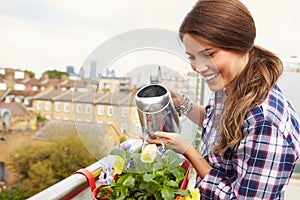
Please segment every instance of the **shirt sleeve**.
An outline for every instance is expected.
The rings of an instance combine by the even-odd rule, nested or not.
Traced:
[[[231,165],[233,166],[228,166],[226,170],[222,169],[214,168],[202,179],[199,185],[202,199],[279,199],[283,198],[284,192],[284,186],[287,185],[294,167],[296,158],[293,147],[279,130],[270,122],[265,120],[256,122],[254,125],[244,128],[243,131],[246,135],[240,143],[239,147],[236,153],[233,153],[231,158],[227,158],[227,160],[232,160]],[[231,171],[227,169],[231,167]]]

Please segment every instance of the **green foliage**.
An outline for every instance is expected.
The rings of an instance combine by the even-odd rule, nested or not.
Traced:
[[[124,136],[120,138],[120,144],[124,142],[125,140],[126,142],[126,136],[125,138]]]
[[[46,117],[41,115],[41,113],[37,113],[36,115],[37,123],[41,123],[46,121],[47,120]]]
[[[97,198],[108,199],[140,199],[173,200],[177,194],[181,194],[183,196],[189,196],[190,192],[187,190],[181,190],[180,187],[185,175],[185,169],[181,168],[181,164],[184,160],[177,155],[173,150],[169,149],[155,157],[152,163],[146,163],[141,160],[142,152],[141,150],[136,152],[130,152],[126,150],[115,149],[110,153],[125,160],[124,161],[122,172],[117,178],[112,180],[108,186],[101,188]],[[115,177],[115,173],[111,175]]]
[[[31,72],[33,71],[25,70],[24,72],[29,74],[30,79],[31,78],[34,78],[35,77],[35,73]]]
[[[20,191],[20,187],[18,186],[13,188],[9,188],[3,189],[0,193],[0,200],[24,200],[25,198],[25,197]]]
[[[46,144],[34,145],[25,145],[19,148],[10,154],[13,168],[19,173],[23,175],[23,178],[20,183],[20,192],[27,198],[37,193],[67,177],[77,170],[88,166],[95,162],[96,160],[86,149],[78,137],[72,135]]]
[[[64,74],[68,76],[69,76],[67,72],[63,72],[55,70],[49,70],[44,73],[47,73],[49,78],[52,79],[61,79],[61,76]]]

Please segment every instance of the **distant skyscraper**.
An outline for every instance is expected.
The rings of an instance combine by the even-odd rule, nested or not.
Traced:
[[[96,69],[97,65],[97,62],[95,61],[91,61],[90,66],[90,76],[88,76],[92,79],[96,79],[97,75],[96,71],[97,73],[97,67]]]
[[[79,71],[79,75],[80,79],[84,79],[84,68],[82,66]]]
[[[112,69],[106,68],[105,75],[105,77],[116,77],[116,73],[114,69]]]
[[[70,74],[74,74],[74,67],[72,66],[67,66],[66,69],[67,73]]]
[[[161,82],[162,78],[161,67],[159,66],[157,67],[152,67],[150,75],[150,82],[155,84],[156,83]]]
[[[157,78],[158,82],[161,82],[162,80],[162,75],[161,68],[159,65],[158,70]]]

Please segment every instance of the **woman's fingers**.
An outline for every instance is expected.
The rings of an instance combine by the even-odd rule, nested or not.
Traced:
[[[155,136],[161,138],[171,139],[171,140],[175,138],[177,134],[176,133],[162,132],[158,131],[154,133]]]
[[[147,138],[146,140],[148,143],[155,144],[161,144],[160,140],[161,142],[161,140],[156,138],[156,139]]]
[[[155,132],[155,138],[150,138],[150,137],[145,140],[149,143],[156,144],[160,145],[158,144],[164,143],[162,144],[167,145],[171,143],[178,134],[174,133],[164,132]]]

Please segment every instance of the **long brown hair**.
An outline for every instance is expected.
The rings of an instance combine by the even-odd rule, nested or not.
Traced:
[[[270,89],[274,86],[283,69],[281,60],[275,54],[260,47],[254,45],[254,41],[256,36],[256,30],[254,21],[248,9],[238,0],[199,0],[185,18],[180,27],[179,31],[181,39],[186,32],[194,37],[206,40],[212,45],[228,51],[233,51],[242,54],[249,53],[249,61],[240,75],[233,80],[230,84],[233,88],[233,93],[227,96],[226,101],[226,111],[223,116],[220,129],[222,138],[220,142],[215,146],[214,151],[216,153],[224,154],[227,149],[237,150],[239,143],[243,138],[242,127],[245,117],[251,107],[262,103],[266,98]]]

